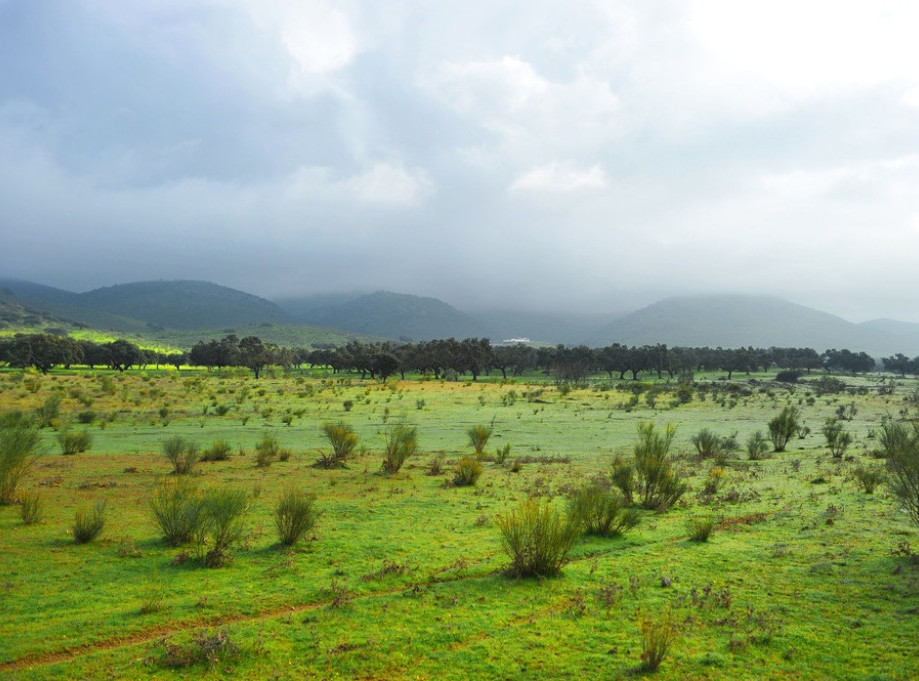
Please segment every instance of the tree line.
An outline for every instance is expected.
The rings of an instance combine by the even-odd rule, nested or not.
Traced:
[[[735,372],[746,373],[774,368],[800,373],[822,370],[861,374],[878,368],[874,359],[865,352],[831,349],[820,353],[810,348],[748,348],[670,347],[664,344],[632,346],[615,343],[605,347],[572,346],[536,347],[524,344],[492,345],[487,338],[445,339],[408,343],[352,341],[340,347],[289,348],[265,342],[253,335],[240,339],[232,333],[219,340],[198,341],[188,353],[163,353],[142,349],[125,339],[102,343],[51,334],[21,334],[0,340],[0,362],[12,367],[33,367],[46,374],[54,366],[86,365],[123,371],[132,367],[193,365],[210,368],[241,367],[251,369],[257,379],[266,366],[280,366],[286,369],[305,366],[329,366],[335,373],[352,371],[384,382],[394,374],[419,373],[440,377],[469,376],[473,381],[496,370],[505,379],[535,370],[561,383],[578,383],[597,373],[606,373],[610,379],[635,379],[647,372],[672,379],[683,374],[704,371],[726,371],[730,380]],[[881,359],[884,370],[919,375],[919,357],[911,359],[901,354]]]

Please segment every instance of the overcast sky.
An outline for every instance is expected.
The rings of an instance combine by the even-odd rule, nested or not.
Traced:
[[[77,290],[147,279],[205,279],[268,297],[357,289],[381,289],[435,296],[465,309],[493,306],[500,298],[529,308],[624,310],[673,294],[726,292],[774,294],[858,321],[880,316],[919,320],[919,2],[825,0],[432,1],[366,0],[0,0],[0,274]]]

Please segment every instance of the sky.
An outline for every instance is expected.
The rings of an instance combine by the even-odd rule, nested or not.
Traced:
[[[859,321],[880,317],[919,321],[919,40],[919,4],[911,0],[627,0],[474,0],[434,2],[403,0],[0,0],[0,274],[77,291],[144,279],[203,279],[271,298],[343,291],[384,289],[440,298],[465,310],[515,305],[532,310],[628,311],[666,296],[705,293],[770,294]]]

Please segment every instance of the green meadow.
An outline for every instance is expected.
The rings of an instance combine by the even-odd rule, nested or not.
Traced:
[[[771,374],[697,375],[687,402],[674,383],[594,380],[586,387],[557,386],[539,376],[506,381],[391,380],[387,384],[316,371],[253,377],[246,371],[0,373],[0,412],[45,410],[49,418],[40,432],[40,454],[17,487],[17,499],[40,499],[40,522],[24,525],[21,503],[0,506],[0,678],[5,679],[561,679],[913,679],[919,674],[919,557],[919,531],[883,483],[867,494],[856,476],[859,469],[883,466],[878,439],[883,419],[910,419],[919,382],[875,375],[841,377],[847,388],[823,395],[808,375],[796,386],[775,383]],[[689,489],[669,509],[638,509],[638,525],[617,538],[579,536],[558,576],[531,578],[510,577],[499,523],[530,497],[565,515],[571,495],[632,456],[641,424],[676,428],[670,452]],[[199,490],[230,489],[245,493],[242,535],[231,548],[232,561],[221,567],[204,566],[205,544],[168,546],[150,508],[154,493],[187,477]],[[286,488],[313,494],[316,524],[292,547],[280,544],[274,512]],[[799,409],[802,422],[784,450],[750,461],[744,443],[789,405]],[[205,451],[219,440],[231,445],[227,460],[197,462],[191,475],[177,476],[163,452],[164,442],[177,436]],[[323,469],[313,465],[332,450],[321,425],[340,422],[352,427],[358,443],[345,468]],[[418,448],[397,473],[381,472],[386,436],[399,424],[416,427]],[[453,485],[458,460],[474,454],[467,431],[476,425],[492,428],[475,486]],[[71,531],[76,512],[105,502],[104,528],[95,540],[77,545]],[[841,457],[832,457],[821,428],[840,411],[853,441]],[[719,460],[700,457],[692,441],[704,429],[737,441]],[[666,630],[669,645],[656,672],[641,669],[649,632]],[[64,456],[59,435],[86,431],[92,439],[87,451]],[[284,453],[259,465],[257,446],[268,434]],[[692,541],[693,527],[708,522],[708,541]]]

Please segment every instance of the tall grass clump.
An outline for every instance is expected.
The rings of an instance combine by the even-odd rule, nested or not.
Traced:
[[[63,455],[72,455],[85,452],[90,449],[92,441],[92,435],[86,431],[73,431],[65,427],[58,433],[57,438],[59,444]]]
[[[614,462],[612,481],[619,487],[627,501],[636,501],[646,509],[665,510],[677,502],[687,490],[687,486],[675,468],[669,453],[675,434],[675,427],[668,425],[663,433],[656,430],[653,422],[638,425],[638,441],[633,448],[633,460],[630,464],[618,459]]]
[[[105,500],[100,500],[95,503],[92,508],[85,507],[81,508],[76,511],[74,521],[71,527],[71,531],[76,544],[83,544],[88,543],[97,538],[104,528],[107,503]]]
[[[400,425],[387,430],[384,436],[384,458],[382,464],[382,471],[387,474],[392,474],[398,472],[408,458],[417,452],[417,428],[404,425]]]
[[[481,475],[483,468],[481,463],[475,456],[464,456],[459,459],[454,469],[453,485],[458,487],[467,486],[474,486]]]
[[[244,536],[243,518],[249,507],[247,496],[244,491],[225,488],[216,488],[205,491],[202,498],[203,523],[199,551],[203,564],[207,567],[221,567],[233,562],[232,546]]]
[[[16,488],[20,481],[29,471],[36,461],[38,454],[39,434],[25,418],[6,417],[0,424],[0,505],[11,505],[15,500]]]
[[[502,547],[511,562],[506,571],[511,577],[549,577],[558,574],[568,561],[568,554],[581,529],[578,522],[565,518],[547,502],[543,504],[535,498],[527,498],[514,510],[498,516],[497,523],[502,535]]]
[[[793,406],[786,406],[781,413],[772,419],[768,424],[768,431],[774,447],[774,452],[781,452],[785,450],[788,442],[798,430],[800,414],[799,410]]]
[[[200,458],[201,462],[212,462],[229,460],[232,450],[232,446],[224,440],[215,440],[210,447],[204,450]]]
[[[285,546],[292,546],[302,539],[315,525],[317,516],[314,506],[315,496],[292,487],[286,487],[275,509],[275,520],[280,543]]]
[[[202,499],[197,486],[187,479],[180,479],[173,483],[164,481],[153,493],[149,502],[152,515],[162,531],[164,540],[170,545],[177,546],[190,543],[198,537],[204,522]]]
[[[470,445],[473,447],[476,456],[481,457],[488,442],[492,434],[493,430],[492,426],[476,425],[466,430]]]
[[[281,448],[279,440],[268,433],[265,433],[262,438],[256,445],[256,465],[261,468],[268,468],[280,456]]]
[[[713,517],[697,517],[686,520],[686,528],[689,536],[689,540],[695,542],[707,542],[717,525],[717,520]]]
[[[196,444],[180,436],[173,436],[164,441],[162,447],[164,455],[173,467],[173,471],[175,475],[188,475],[192,474],[199,457],[198,448]]]
[[[656,619],[649,616],[642,617],[639,623],[642,641],[641,663],[639,669],[643,672],[656,672],[675,640],[678,632],[678,623],[669,608]]]
[[[727,460],[728,456],[736,447],[736,435],[728,437],[723,437],[716,434],[707,428],[704,428],[690,439],[701,459],[715,459],[718,463],[722,464]]]
[[[862,467],[860,466],[853,471],[852,475],[862,489],[865,494],[872,494],[877,486],[884,482],[886,475],[884,470],[877,466],[870,466]]]
[[[578,524],[586,534],[606,537],[619,536],[635,526],[639,521],[639,514],[635,509],[629,508],[621,493],[611,488],[608,482],[595,481],[576,491],[569,503],[569,518]]]
[[[21,519],[24,525],[33,525],[40,522],[43,514],[43,505],[41,497],[37,492],[23,492],[19,498]]]
[[[351,426],[343,422],[332,423],[326,421],[321,427],[333,450],[329,455],[320,451],[320,459],[314,464],[321,468],[346,468],[348,459],[352,456],[358,442],[358,437]]]

